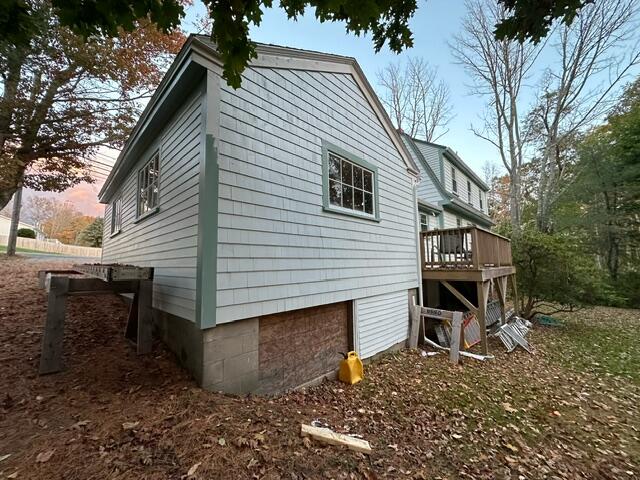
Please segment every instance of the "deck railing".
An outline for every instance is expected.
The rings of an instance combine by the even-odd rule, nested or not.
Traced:
[[[511,243],[509,239],[478,227],[470,226],[467,227],[433,230],[421,232],[420,237],[420,247],[423,269],[478,269],[489,267],[512,266]]]

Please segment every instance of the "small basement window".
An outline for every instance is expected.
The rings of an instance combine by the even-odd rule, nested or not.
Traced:
[[[159,154],[157,151],[138,172],[138,181],[137,216],[141,217],[151,213],[157,209],[159,198]]]
[[[353,215],[378,220],[377,201],[377,168],[337,147],[324,144],[325,150],[323,157],[324,177],[324,208],[329,211]]]
[[[120,232],[122,225],[122,207],[123,203],[121,195],[112,202],[111,209],[111,227],[110,232],[112,236]]]

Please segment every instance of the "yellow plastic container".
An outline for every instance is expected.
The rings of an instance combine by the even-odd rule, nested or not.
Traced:
[[[363,366],[362,362],[355,351],[350,351],[346,356],[346,358],[341,361],[340,365],[338,378],[341,381],[348,384],[355,384],[363,379]]]

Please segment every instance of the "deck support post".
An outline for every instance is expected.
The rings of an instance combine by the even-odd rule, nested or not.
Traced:
[[[476,317],[479,323],[480,328],[481,346],[483,355],[488,355],[488,345],[486,329],[486,312],[490,283],[487,279],[487,281],[476,283],[477,289],[478,306],[476,314]]]
[[[500,307],[501,325],[504,325],[506,322],[506,301],[507,283],[508,277],[499,277],[495,279],[496,281],[496,290],[497,290]]]
[[[63,367],[63,348],[64,326],[66,307],[66,300],[69,288],[69,276],[49,276],[48,283],[48,306],[39,367],[39,374],[42,375],[61,371]]]
[[[516,276],[517,275],[513,274],[509,276],[509,277],[513,293],[514,309],[514,311],[515,315],[519,315],[519,303],[517,285]]]

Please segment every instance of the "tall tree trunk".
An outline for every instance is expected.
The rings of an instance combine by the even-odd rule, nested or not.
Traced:
[[[22,186],[19,186],[16,191],[14,197],[13,208],[7,248],[7,256],[14,256],[16,252],[17,234],[19,223],[22,198]]]

